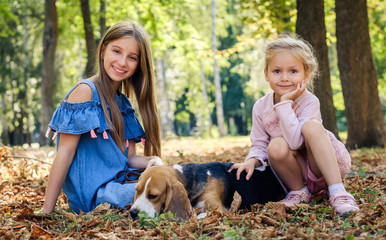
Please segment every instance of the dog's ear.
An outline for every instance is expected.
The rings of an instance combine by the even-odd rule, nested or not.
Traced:
[[[164,213],[169,211],[172,212],[177,219],[181,220],[185,220],[189,219],[192,213],[192,208],[185,189],[181,182],[177,181],[177,182],[170,183],[170,184],[167,189],[165,205]]]

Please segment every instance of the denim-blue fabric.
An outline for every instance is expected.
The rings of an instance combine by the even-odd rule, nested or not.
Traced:
[[[123,154],[111,137],[109,127],[105,119],[101,105],[99,95],[93,82],[89,80],[85,80],[80,82],[72,89],[69,92],[55,112],[49,126],[54,131],[58,132],[57,147],[59,143],[60,133],[77,134],[81,135],[74,158],[67,175],[63,186],[63,190],[67,197],[69,206],[72,210],[78,213],[81,211],[88,212],[92,210],[98,205],[102,203],[109,203],[114,207],[122,208],[132,202],[135,192],[135,183],[122,184],[115,181],[115,175],[122,170],[128,170],[127,161],[128,147]],[[126,140],[133,139],[137,142],[146,137],[144,131],[138,120],[128,98],[124,94],[120,93],[115,98],[118,106],[122,114],[124,125],[124,135]],[[92,90],[92,100],[80,103],[71,103],[66,100],[75,87],[82,83],[90,86]],[[103,138],[103,132],[107,133],[108,139]],[[95,133],[94,139],[91,133],[92,129]]]

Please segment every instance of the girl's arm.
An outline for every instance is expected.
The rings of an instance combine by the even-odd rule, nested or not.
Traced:
[[[51,213],[56,204],[57,199],[59,195],[65,179],[74,157],[80,137],[80,135],[75,135],[63,133],[60,133],[60,137],[57,155],[51,168],[48,182],[46,190],[45,200],[42,212],[45,213]],[[90,87],[86,84],[79,84],[68,97],[67,101],[76,103],[88,101],[92,99],[92,91]]]
[[[320,109],[320,105],[318,100],[315,96],[310,93],[306,94],[308,95],[303,95],[300,100],[295,104],[299,104],[298,105],[295,111],[292,107],[293,102],[289,100],[281,102],[275,105],[275,109],[279,117],[280,121],[280,126],[284,138],[292,150],[297,150],[303,145],[304,141],[301,130],[304,123],[312,119],[317,119],[315,120],[321,121]]]
[[[128,166],[132,168],[146,168],[152,166],[159,165],[163,165],[163,161],[157,156],[141,156],[137,155],[135,145],[136,144],[134,140],[130,140],[129,145],[130,146],[128,154]]]
[[[51,213],[56,204],[57,199],[59,195],[65,179],[72,162],[80,137],[80,135],[74,135],[62,133],[60,135],[59,145],[57,155],[51,168],[46,191],[45,200],[42,212],[45,213]]]
[[[255,104],[253,108],[252,117],[252,128],[250,133],[251,145],[249,153],[245,159],[246,161],[251,158],[257,159],[261,164],[258,170],[263,171],[265,170],[264,160],[267,159],[267,149],[269,142],[269,135],[265,130],[262,121],[263,110],[264,104],[260,99]]]

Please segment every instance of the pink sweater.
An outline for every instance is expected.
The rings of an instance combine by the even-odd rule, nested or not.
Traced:
[[[303,94],[293,101],[284,101],[274,105],[274,93],[272,92],[259,99],[255,104],[253,108],[253,122],[250,136],[252,145],[248,154],[246,160],[253,157],[259,160],[263,165],[257,169],[262,171],[265,170],[264,160],[268,160],[267,151],[268,145],[272,138],[282,137],[286,140],[291,150],[298,150],[304,146],[304,139],[301,132],[303,124],[309,120],[314,119],[322,123],[320,108],[320,104],[318,98],[306,90]],[[351,160],[345,146],[339,141],[335,137],[332,133],[326,130],[336,153],[338,160],[338,165],[345,165],[340,167],[342,178],[349,169],[351,165]]]

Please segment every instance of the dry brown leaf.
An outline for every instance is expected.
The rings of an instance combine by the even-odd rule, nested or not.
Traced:
[[[287,221],[286,212],[286,206],[284,204],[280,204],[278,205],[277,205],[273,208],[269,209],[269,211],[268,212],[278,220],[282,219],[285,223]]]
[[[32,232],[30,236],[30,240],[35,239],[48,239],[46,240],[52,239],[52,235],[44,229],[41,227],[37,225],[33,224],[32,227]]]
[[[381,229],[386,230],[386,215],[382,216],[379,220],[378,224],[378,228]]]
[[[102,203],[104,204],[100,204],[91,212],[96,213],[103,214],[107,212],[108,211],[110,211],[111,205],[107,203]]]
[[[260,216],[258,217],[260,217],[262,221],[260,222],[265,223],[269,225],[274,226],[276,227],[281,225],[280,224],[278,221],[277,221],[269,217],[262,215]]]
[[[118,239],[113,232],[110,232],[106,233],[97,233],[94,235],[100,239],[113,240]]]
[[[62,214],[71,222],[73,222],[77,220],[77,215],[73,213],[65,211],[62,211]]]
[[[81,224],[85,227],[88,228],[95,226],[99,226],[97,225],[102,224],[104,223],[104,220],[100,218],[96,217],[93,218]]]
[[[229,210],[229,212],[234,213],[236,213],[237,212],[242,200],[240,194],[237,192],[234,193],[233,201]]]

